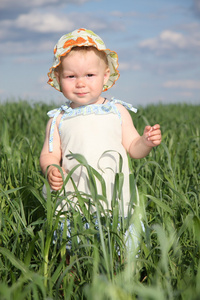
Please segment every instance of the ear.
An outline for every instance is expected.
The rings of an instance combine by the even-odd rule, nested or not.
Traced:
[[[54,70],[54,74],[59,85],[60,85],[60,76],[59,71],[60,70],[56,69]]]
[[[108,80],[110,75],[110,70],[108,66],[105,70],[104,77],[104,86],[106,84]]]

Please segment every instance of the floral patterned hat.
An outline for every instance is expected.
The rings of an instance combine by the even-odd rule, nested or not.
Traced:
[[[53,65],[50,69],[48,75],[49,79],[47,83],[59,91],[61,91],[60,86],[56,79],[54,72],[56,67],[60,65],[61,59],[60,61],[61,56],[65,56],[69,52],[70,52],[73,47],[80,46],[78,47],[85,46],[91,46],[95,47],[100,51],[104,51],[107,56],[108,64],[110,71],[110,76],[106,84],[103,88],[103,91],[106,91],[114,85],[116,80],[118,79],[120,75],[118,69],[117,71],[118,65],[118,56],[116,52],[111,50],[106,47],[103,41],[100,37],[90,30],[82,28],[62,36],[57,43],[54,48],[54,56]]]

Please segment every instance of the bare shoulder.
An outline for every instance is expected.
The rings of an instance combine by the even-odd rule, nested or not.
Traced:
[[[132,123],[132,119],[130,114],[128,110],[121,104],[117,104],[119,103],[115,104],[119,111],[121,115],[122,121],[123,122],[127,122],[125,123],[130,122]]]
[[[119,103],[115,103],[116,108],[117,107],[120,112],[126,112],[124,111],[128,112],[128,111],[123,105]]]

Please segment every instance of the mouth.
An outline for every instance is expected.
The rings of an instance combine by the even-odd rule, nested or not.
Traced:
[[[78,97],[83,97],[87,94],[85,93],[80,93],[76,94]]]
[[[83,97],[87,95],[87,93],[85,92],[80,92],[75,94],[79,97]]]

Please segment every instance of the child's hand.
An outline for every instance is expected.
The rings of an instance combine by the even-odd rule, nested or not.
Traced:
[[[57,167],[51,166],[48,171],[48,180],[50,185],[53,190],[60,190],[62,188],[63,184],[63,179],[61,174]],[[62,168],[64,175],[65,173],[65,172],[63,168]]]
[[[143,135],[145,143],[148,147],[153,147],[158,146],[161,142],[162,138],[161,133],[160,126],[161,125],[157,124],[152,127],[150,126],[146,126],[144,130],[144,134]]]

